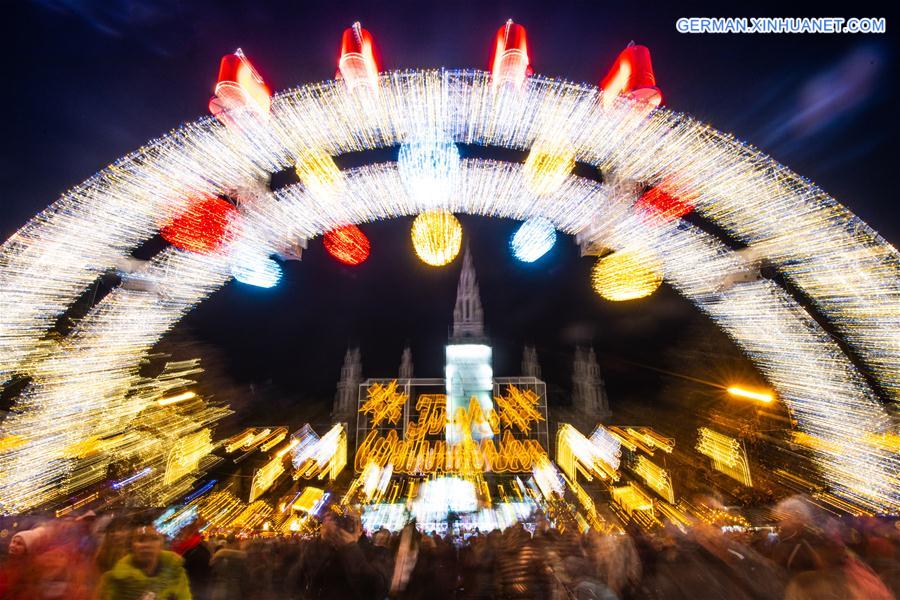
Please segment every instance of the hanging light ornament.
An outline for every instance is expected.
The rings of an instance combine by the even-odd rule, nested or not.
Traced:
[[[204,198],[191,200],[186,210],[161,229],[161,235],[169,243],[182,250],[204,254],[209,254],[219,249],[230,235],[234,220],[237,214],[236,207],[223,199],[215,197]]]
[[[456,144],[440,136],[435,136],[435,139],[404,144],[400,148],[398,160],[398,170],[405,187],[413,200],[420,206],[440,206],[446,203],[449,198],[460,169],[460,156]]]
[[[662,281],[662,265],[660,260],[650,249],[638,248],[630,248],[617,251],[599,259],[592,270],[592,282],[595,291],[605,298],[612,301],[625,301],[649,296],[658,288]]]
[[[414,220],[411,230],[411,235],[415,251],[421,260],[427,264],[434,266],[443,266],[453,261],[459,252],[462,240],[462,228],[457,218],[451,212],[440,210],[422,213]]]
[[[279,282],[282,275],[282,269],[277,262],[261,253],[247,253],[237,257],[239,261],[232,266],[231,273],[236,280],[245,284],[265,288],[272,288]]]
[[[644,192],[635,204],[635,210],[650,219],[664,223],[683,217],[694,209],[695,198],[672,194],[658,185]]]
[[[564,183],[575,166],[575,154],[571,149],[563,147],[559,144],[536,144],[530,151],[524,166],[524,174],[526,183],[531,192],[539,196],[546,196],[555,193]]]
[[[340,191],[343,181],[342,174],[330,154],[319,148],[304,148],[298,152],[295,164],[295,172],[302,183],[314,196],[323,197],[331,197]]]
[[[541,217],[532,217],[524,222],[513,235],[510,244],[514,257],[523,262],[530,263],[539,259],[552,248],[556,240],[556,229],[550,221]]]
[[[327,251],[336,259],[345,264],[353,266],[360,264],[366,260],[370,253],[370,242],[366,235],[355,225],[351,224],[325,233],[323,243]]]

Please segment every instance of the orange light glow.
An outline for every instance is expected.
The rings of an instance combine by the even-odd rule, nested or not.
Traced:
[[[737,397],[755,400],[766,403],[771,403],[774,399],[773,395],[768,392],[758,392],[746,389],[736,386],[732,386],[726,389],[730,395]]]
[[[159,406],[165,406],[191,399],[196,397],[196,393],[191,391],[187,391],[178,395],[166,398],[161,399],[157,402]]]

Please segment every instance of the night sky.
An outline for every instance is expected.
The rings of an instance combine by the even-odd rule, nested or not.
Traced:
[[[46,0],[19,4],[6,12],[5,122],[0,169],[4,197],[0,236],[3,240],[65,190],[141,144],[205,113],[222,55],[241,46],[275,90],[334,76],[341,31],[357,18],[373,33],[386,69],[445,66],[486,68],[495,31],[510,16],[527,27],[532,65],[539,74],[596,83],[630,39],[649,47],[666,104],[747,140],[825,189],[896,245],[900,238],[900,221],[894,199],[897,126],[895,85],[898,45],[891,14],[856,2],[839,11],[785,6],[730,9],[728,3],[647,8],[648,3],[389,2],[249,2],[239,7],[222,2],[86,2]],[[415,257],[409,239],[410,218],[363,226],[374,247],[370,260],[356,269],[337,264],[314,239],[301,262],[287,263],[282,284],[268,291],[231,283],[194,311],[178,327],[179,332],[218,348],[228,374],[240,384],[267,382],[283,396],[314,400],[331,396],[347,344],[360,344],[366,376],[394,376],[404,343],[411,343],[417,376],[439,376],[461,260],[443,269],[428,268]],[[573,345],[592,342],[599,352],[613,404],[652,396],[663,387],[659,374],[633,363],[686,372],[697,366],[677,363],[678,349],[716,334],[712,325],[665,285],[650,299],[620,304],[606,302],[590,290],[589,275],[592,259],[579,257],[573,238],[561,237],[553,251],[532,266],[516,262],[507,250],[514,222],[461,216],[480,282],[488,332],[495,342],[495,375],[518,375],[522,343],[536,343],[547,381],[567,387]],[[675,19],[684,16],[887,16],[888,35],[686,35],[675,32]]]

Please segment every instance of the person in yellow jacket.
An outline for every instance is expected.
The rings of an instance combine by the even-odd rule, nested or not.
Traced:
[[[191,600],[189,581],[183,565],[183,559],[176,553],[163,550],[164,537],[150,524],[140,524],[133,529],[131,540],[131,552],[119,560],[111,570],[105,573],[102,577],[98,591],[98,600]]]

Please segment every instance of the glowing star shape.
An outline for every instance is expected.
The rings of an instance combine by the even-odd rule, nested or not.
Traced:
[[[323,237],[323,244],[327,251],[336,259],[345,264],[353,266],[360,264],[366,260],[370,253],[370,242],[366,235],[355,225],[349,225],[327,232]]]
[[[452,186],[458,175],[460,167],[460,156],[456,144],[450,141],[436,140],[432,142],[421,142],[405,144],[399,149],[398,168],[403,183],[413,200],[420,205],[440,205],[449,198]]]
[[[414,220],[411,230],[411,235],[415,251],[422,261],[432,266],[444,266],[453,261],[458,254],[461,247],[462,237],[462,227],[458,220],[452,213],[442,210],[424,212]]]
[[[512,238],[510,244],[514,257],[523,262],[530,263],[539,259],[552,248],[556,240],[556,229],[549,220],[539,217],[533,217],[524,222],[515,233]]]
[[[192,200],[185,211],[176,217],[161,230],[162,237],[174,246],[182,250],[203,254],[209,254],[216,251],[223,245],[230,233],[230,228],[237,213],[236,207],[230,203],[222,199],[214,197],[206,197],[200,199]]]
[[[595,291],[608,300],[615,301],[623,301],[636,299],[648,296],[658,288],[662,281],[661,264],[658,258],[649,250],[632,248],[620,250],[599,259],[592,270],[592,283]]]
[[[282,270],[278,263],[269,257],[262,255],[249,256],[231,268],[231,272],[235,279],[240,282],[249,285],[265,288],[270,288],[275,286],[279,282],[282,275]]]

